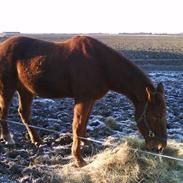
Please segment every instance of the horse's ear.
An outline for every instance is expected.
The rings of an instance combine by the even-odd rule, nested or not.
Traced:
[[[158,84],[157,87],[157,92],[164,93],[164,87],[162,82]]]
[[[150,103],[152,100],[152,93],[150,88],[148,87],[144,88],[146,89],[147,98]]]

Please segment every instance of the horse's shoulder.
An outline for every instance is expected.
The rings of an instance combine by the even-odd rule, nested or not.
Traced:
[[[93,38],[89,36],[81,35],[77,35],[79,36],[74,36],[74,37],[70,39],[70,42],[77,44],[89,44],[89,43],[93,42],[94,38]]]
[[[82,36],[75,36],[69,40],[68,40],[67,44],[71,50],[84,50],[82,49],[86,50],[90,48],[90,49],[94,47],[95,47],[95,43],[94,38],[88,36],[84,36],[80,35]]]
[[[78,35],[76,36],[72,37],[74,38],[70,38],[74,41],[84,41],[90,39],[91,39],[91,37],[83,35]]]

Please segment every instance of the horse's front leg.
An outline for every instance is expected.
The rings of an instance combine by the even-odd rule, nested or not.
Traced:
[[[32,124],[30,123],[31,119],[31,111],[32,107],[31,106],[33,98],[31,94],[23,90],[18,90],[19,102],[19,109],[18,109],[21,119],[25,126],[27,130],[32,143],[36,145],[40,144],[41,142],[41,141],[38,134],[37,133],[33,128],[28,125]]]
[[[95,101],[90,101],[92,102],[87,103],[88,107],[87,109],[88,109],[86,112],[86,119],[83,123],[84,125],[82,127],[82,132],[81,136],[85,138],[87,138],[87,123],[89,119],[89,117],[91,113],[93,105]],[[91,144],[91,142],[86,140],[87,139],[81,139],[81,145],[87,145]]]
[[[77,167],[81,167],[81,166],[85,165],[85,162],[82,157],[80,151],[80,144],[82,140],[80,137],[85,137],[86,133],[86,125],[88,118],[88,117],[90,114],[91,109],[93,104],[93,102],[79,102],[75,104],[74,111],[73,126],[72,124],[73,132],[73,140],[72,151],[72,155],[75,161]]]

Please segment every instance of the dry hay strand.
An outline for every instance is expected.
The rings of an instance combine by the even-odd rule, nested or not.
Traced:
[[[55,175],[53,178],[53,182],[76,183],[136,183],[134,182],[143,183],[178,183],[183,182],[183,164],[175,160],[163,159],[150,155],[144,154],[140,152],[132,150],[131,148],[136,148],[145,149],[143,142],[134,138],[128,138],[115,148],[111,149],[107,149],[100,153],[87,160],[92,163],[90,163],[86,166],[82,168],[74,168],[71,163],[62,167],[60,170],[54,170]],[[179,157],[183,157],[183,144],[179,144],[172,140],[166,149],[164,154],[171,156]]]

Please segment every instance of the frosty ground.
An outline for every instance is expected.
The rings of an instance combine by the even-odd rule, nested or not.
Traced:
[[[40,176],[43,182],[45,177],[43,169],[29,168],[30,164],[55,165],[59,163],[64,164],[68,163],[71,159],[70,155],[71,151],[70,150],[72,142],[71,136],[54,134],[42,131],[39,132],[43,140],[43,145],[39,148],[32,146],[27,138],[26,130],[22,127],[13,124],[9,124],[10,129],[14,136],[16,143],[16,149],[4,146],[2,143],[0,146],[1,153],[0,172],[2,176],[7,176],[13,180],[18,180],[22,182],[34,180],[40,181]],[[122,138],[126,136],[136,136],[141,137],[137,130],[133,115],[133,107],[129,100],[123,96],[113,92],[110,92],[100,100],[96,102],[89,120],[88,127],[87,126],[88,136],[95,139],[108,141],[117,138]],[[148,74],[155,84],[160,81],[164,83],[165,89],[165,95],[167,103],[167,117],[170,128],[168,131],[168,137],[177,141],[183,142],[183,102],[182,98],[183,88],[182,81],[183,83],[183,73],[175,71],[155,71],[157,72],[150,71]],[[72,109],[74,101],[68,98],[59,100],[46,99],[36,98],[33,103],[33,125],[55,130],[64,133],[71,132],[72,117],[73,113]],[[20,121],[17,111],[18,102],[16,97],[15,97],[11,106],[8,119],[15,121]],[[87,148],[83,148],[83,153],[87,156],[93,154],[97,151],[101,150],[104,147],[97,144],[95,149]],[[115,119],[116,123],[111,125],[110,118]],[[32,176],[30,180],[30,175]]]
[[[73,108],[74,100],[67,98],[58,100],[44,99],[38,97],[34,99],[32,115],[33,117],[32,122],[34,125],[57,131],[64,134],[56,134],[43,131],[39,131],[40,136],[42,137],[43,143],[39,148],[33,146],[30,142],[26,131],[24,127],[9,123],[9,127],[14,137],[16,144],[16,148],[5,146],[2,141],[0,144],[0,182],[47,182],[51,176],[47,174],[46,167],[48,166],[56,166],[62,164],[66,164],[71,161],[71,153],[72,137],[66,133],[71,132],[73,112]],[[155,85],[159,82],[163,82],[165,89],[165,95],[167,106],[167,118],[170,129],[168,129],[168,138],[173,139],[181,143],[183,142],[183,76],[182,63],[181,59],[183,58],[182,54],[166,53],[162,52],[130,51],[127,50],[122,53],[132,59],[139,58],[143,59],[148,57],[150,59],[167,57],[169,60],[163,66],[161,61],[157,64],[145,62],[138,63],[152,80]],[[87,128],[88,136],[94,139],[108,141],[129,136],[136,136],[142,138],[137,129],[133,114],[133,105],[127,98],[119,94],[110,91],[106,96],[96,102],[90,117]],[[16,95],[10,107],[8,118],[10,120],[20,122],[20,119],[17,111],[18,101]],[[93,146],[87,146],[82,148],[82,154],[88,157],[105,148],[105,145],[94,144]],[[179,59],[179,62],[172,62],[171,59]],[[171,61],[169,65],[167,64]]]

